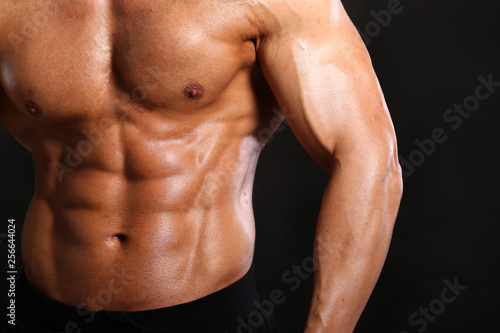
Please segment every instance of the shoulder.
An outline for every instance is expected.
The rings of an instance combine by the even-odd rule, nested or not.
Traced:
[[[260,9],[260,15],[265,18],[267,23],[275,23],[268,26],[272,32],[276,30],[297,30],[307,26],[321,28],[318,25],[324,24],[335,17],[335,13],[343,13],[343,8],[340,0],[260,0],[250,1],[255,7]]]
[[[293,47],[295,53],[306,49],[326,55],[338,52],[347,52],[357,56],[366,57],[364,46],[355,27],[352,23],[343,6],[341,0],[254,0],[262,18],[262,32],[259,36],[258,41],[259,53],[269,53],[274,54],[285,47]]]
[[[258,0],[253,1],[262,25],[261,30],[262,30],[261,37],[262,41],[293,40],[310,43],[317,43],[322,44],[332,40],[333,35],[339,35],[346,27],[352,31],[351,23],[340,0]]]

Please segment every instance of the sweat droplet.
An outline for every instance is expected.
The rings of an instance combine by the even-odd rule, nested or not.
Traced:
[[[25,107],[28,112],[29,113],[34,116],[40,117],[42,114],[43,113],[41,107],[35,102],[31,100],[29,100],[25,102]]]

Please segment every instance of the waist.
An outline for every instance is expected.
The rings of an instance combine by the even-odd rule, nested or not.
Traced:
[[[255,287],[253,265],[241,278],[229,285],[213,293],[195,300],[177,305],[144,311],[92,311],[80,306],[75,307],[58,301],[44,294],[29,282],[22,271],[17,281],[17,302],[18,322],[26,326],[33,325],[33,329],[39,332],[41,324],[48,331],[63,331],[68,322],[73,322],[82,332],[93,332],[106,327],[110,331],[120,331],[119,327],[131,327],[145,331],[153,331],[157,332],[174,331],[205,332],[216,329],[221,332],[240,323],[242,317],[246,317],[251,311],[256,311],[260,301]]]
[[[170,306],[200,298],[232,283],[242,276],[249,267],[253,257],[254,235],[253,215],[241,218],[215,211],[171,215],[167,213],[154,215],[148,214],[125,224],[116,224],[99,214],[91,216],[74,212],[69,220],[52,218],[43,219],[43,214],[35,214],[31,207],[23,226],[22,249],[27,277],[33,285],[56,300],[75,306],[85,303],[85,309],[100,310],[135,311]],[[91,302],[104,290],[112,293],[113,297],[104,302]]]

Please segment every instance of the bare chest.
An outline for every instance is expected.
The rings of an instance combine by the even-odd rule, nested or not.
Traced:
[[[100,116],[109,109],[122,107],[127,104],[150,110],[196,110],[217,101],[236,76],[255,62],[255,50],[253,39],[257,32],[252,23],[250,7],[233,2],[221,1],[88,1],[47,0],[14,2],[3,9],[8,23],[3,33],[4,45],[0,53],[0,82],[17,108],[49,121],[62,122]]]

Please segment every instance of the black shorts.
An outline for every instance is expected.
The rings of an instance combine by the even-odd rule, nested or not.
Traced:
[[[178,332],[187,333],[271,333],[279,332],[269,310],[261,306],[261,300],[257,292],[254,279],[253,265],[248,273],[242,278],[233,284],[219,291],[194,301],[170,307],[145,311],[127,312],[101,310],[96,312],[75,307],[62,303],[49,297],[38,290],[28,282],[23,271],[17,278],[16,284],[15,307],[15,326],[8,323],[11,310],[7,308],[8,302],[1,309],[3,322],[0,326],[1,332],[80,333],[127,333],[152,332],[174,333]]]

